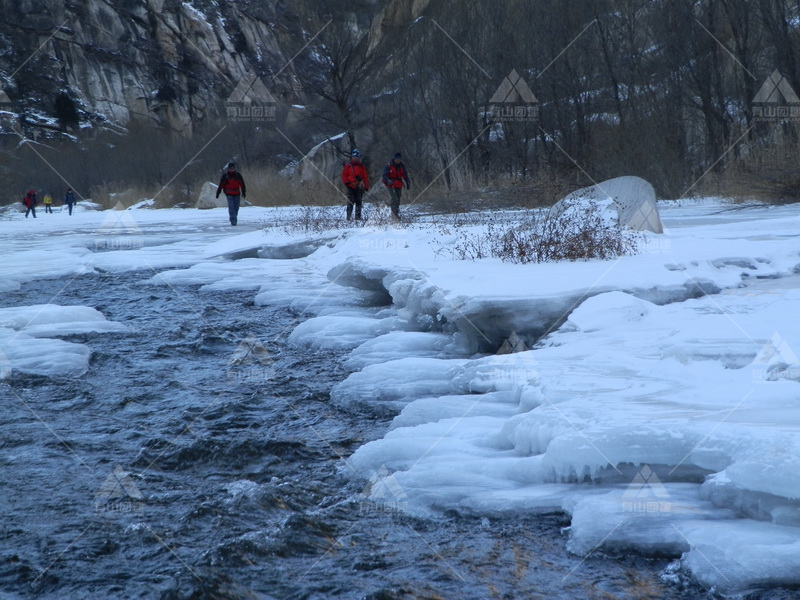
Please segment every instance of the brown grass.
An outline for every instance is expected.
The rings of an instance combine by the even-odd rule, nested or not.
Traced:
[[[343,206],[347,203],[343,188],[339,182],[332,180],[331,182],[323,181],[319,183],[297,183],[287,176],[279,175],[276,170],[268,168],[242,170],[248,189],[247,200],[257,206],[267,207],[282,206]]]
[[[413,205],[438,214],[457,214],[486,209],[497,210],[505,208],[533,208],[552,205],[577,187],[572,179],[547,170],[542,170],[539,175],[522,182],[496,183],[484,188],[471,184],[448,190],[441,178],[431,183],[414,181],[411,190],[404,190],[402,204],[407,207]],[[345,207],[347,202],[343,186],[339,180],[299,183],[270,167],[252,168],[243,167],[242,172],[247,185],[247,201],[256,206],[265,207],[292,206],[315,207]],[[121,182],[99,184],[90,188],[90,199],[111,210],[119,201],[126,208],[143,199],[156,198],[155,208],[168,208],[185,201],[193,206],[203,185],[208,181],[217,184],[218,179],[209,179],[181,183],[180,178],[163,188],[156,184],[128,184]],[[389,197],[377,174],[371,190],[365,198],[365,203],[377,204],[388,201]]]
[[[738,202],[761,201],[776,204],[792,203],[800,201],[800,174],[797,167],[798,153],[797,147],[786,141],[772,142],[750,151],[748,155],[730,164],[724,171],[708,174],[698,187],[698,195],[716,195],[731,198]]]
[[[327,182],[298,184],[286,176],[280,175],[274,169],[263,168],[259,169],[242,169],[248,191],[246,200],[254,205],[264,207],[287,206],[344,206],[347,201],[342,188]],[[180,183],[176,181],[163,188],[157,185],[129,184],[118,182],[98,184],[90,188],[90,199],[111,210],[119,201],[126,208],[143,199],[156,198],[155,208],[168,208],[182,202],[196,203],[200,191],[206,180],[189,183]],[[216,185],[219,180],[207,179]]]

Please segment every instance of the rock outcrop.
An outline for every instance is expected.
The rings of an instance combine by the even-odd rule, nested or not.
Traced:
[[[290,63],[291,39],[301,28],[281,12],[279,0],[267,0],[256,3],[169,2],[164,0],[85,0],[77,2],[0,0],[4,18],[0,26],[0,42],[5,49],[0,55],[0,85],[6,95],[0,98],[31,127],[59,129],[99,125],[127,129],[138,120],[148,121],[187,136],[209,120],[226,117],[225,101],[242,79],[255,73],[277,101],[302,96]]]

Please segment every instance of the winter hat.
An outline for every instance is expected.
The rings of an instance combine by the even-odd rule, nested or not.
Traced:
[[[394,154],[393,159],[402,159],[401,153],[399,152],[398,152]]]
[[[352,156],[355,157],[360,157],[361,155],[361,154],[358,149],[354,149],[352,152]]]
[[[236,165],[234,162],[230,162],[227,166],[228,169],[230,170],[234,170],[236,169]]]

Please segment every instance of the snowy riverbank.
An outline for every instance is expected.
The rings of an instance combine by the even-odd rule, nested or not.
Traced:
[[[571,515],[570,549],[581,556],[606,549],[682,555],[682,568],[696,579],[725,593],[762,586],[800,585],[800,405],[800,364],[792,350],[800,347],[796,308],[800,295],[800,206],[734,208],[713,201],[660,205],[667,234],[648,237],[642,254],[611,261],[513,265],[494,260],[455,262],[436,251],[456,240],[426,227],[363,227],[310,236],[260,229],[259,224],[291,213],[291,209],[243,209],[238,229],[226,225],[224,211],[158,210],[42,215],[35,221],[15,215],[0,222],[5,261],[0,266],[0,290],[12,290],[33,279],[73,276],[94,271],[153,270],[152,282],[175,286],[197,284],[216,290],[240,290],[261,305],[290,304],[305,319],[288,334],[291,343],[314,350],[351,349],[351,375],[333,389],[332,401],[357,411],[398,414],[388,434],[359,448],[348,460],[361,479],[373,478],[373,501],[401,504],[412,513],[453,508],[484,514],[565,510]],[[89,364],[90,347],[56,338],[80,331],[118,332],[121,327],[86,307],[58,308],[0,309],[0,377],[16,370],[48,376],[59,372],[76,376]],[[360,308],[353,288],[363,297],[392,299],[391,308]],[[69,361],[71,373],[58,370]]]

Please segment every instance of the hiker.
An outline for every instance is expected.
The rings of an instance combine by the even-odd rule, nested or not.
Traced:
[[[48,213],[52,214],[53,213],[52,206],[53,201],[52,196],[48,193],[46,193],[43,199],[43,203],[45,207],[45,212]]]
[[[27,193],[23,200],[23,203],[26,208],[25,218],[28,218],[29,213],[33,213],[33,218],[36,218],[36,214],[35,209],[37,202],[35,191],[31,188]]]
[[[235,162],[230,162],[227,166],[227,170],[223,174],[218,188],[216,192],[216,197],[219,198],[221,191],[225,193],[227,198],[230,222],[232,226],[236,226],[238,221],[238,213],[240,206],[240,198],[246,198],[246,187],[242,175],[237,171]]]
[[[68,206],[69,215],[72,215],[73,205],[75,202],[75,197],[72,188],[68,188],[65,195],[64,200],[64,204]]]
[[[368,173],[366,168],[360,160],[361,155],[357,148],[352,151],[351,160],[344,165],[341,177],[347,189],[348,195],[348,201],[346,213],[346,217],[348,221],[352,219],[353,208],[355,205],[355,220],[361,220],[362,205],[363,193],[369,191],[370,187]]]
[[[407,169],[402,161],[401,153],[397,152],[392,159],[384,168],[382,178],[383,183],[389,190],[391,198],[391,211],[394,219],[400,220],[399,210],[401,194],[404,182],[407,189],[410,189],[410,180]]]

